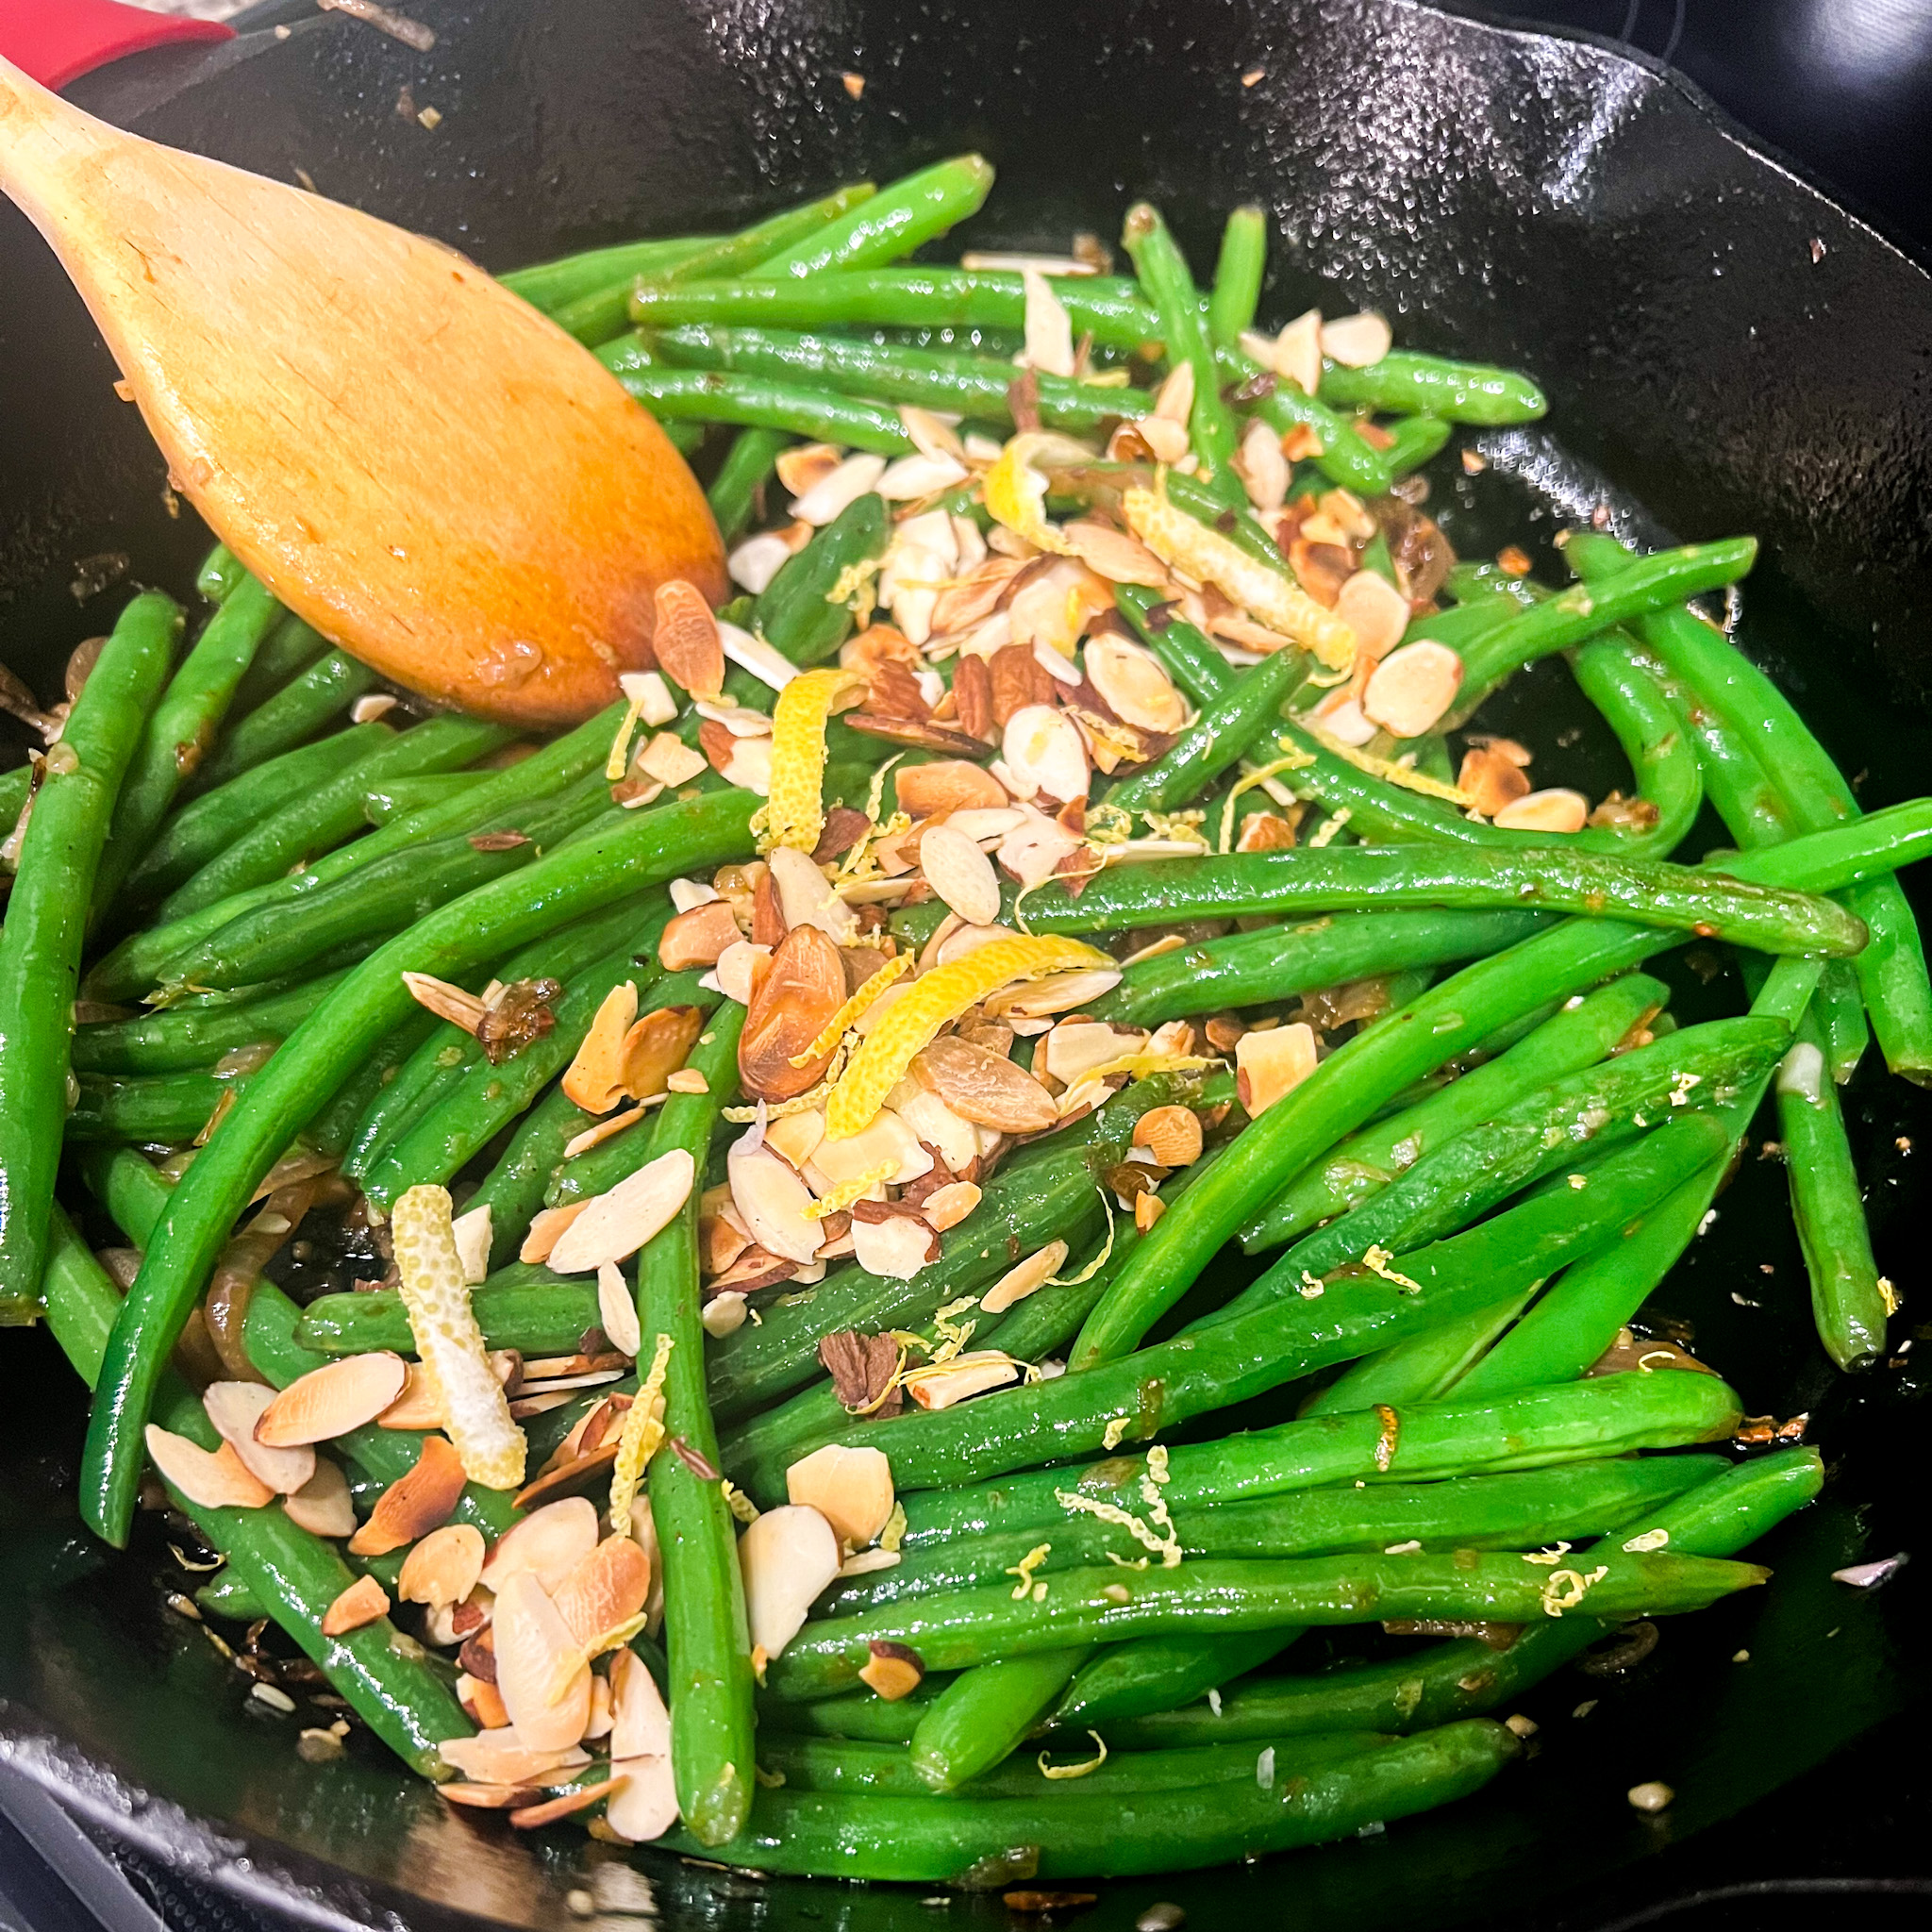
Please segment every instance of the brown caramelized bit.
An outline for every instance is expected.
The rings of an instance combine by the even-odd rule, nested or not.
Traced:
[[[552,977],[518,979],[504,988],[494,1000],[487,1004],[475,1035],[491,1065],[498,1065],[554,1029],[556,1019],[552,1004],[562,995],[562,985]]]

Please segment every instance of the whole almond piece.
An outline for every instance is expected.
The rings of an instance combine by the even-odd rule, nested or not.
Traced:
[[[486,1557],[482,1533],[471,1524],[445,1524],[417,1542],[404,1559],[396,1584],[401,1601],[441,1607],[462,1601],[475,1587]]]
[[[751,1000],[739,1046],[740,1076],[749,1096],[774,1102],[792,1098],[813,1086],[824,1072],[837,1044],[801,1066],[793,1066],[791,1057],[807,1053],[846,999],[846,974],[837,944],[814,924],[798,924],[784,936]]]
[[[726,663],[716,621],[701,591],[684,579],[673,579],[658,586],[654,598],[656,623],[651,645],[661,672],[695,698],[715,701],[722,693]]]
[[[349,1541],[351,1555],[379,1556],[416,1541],[445,1523],[460,1498],[465,1480],[462,1462],[453,1445],[442,1435],[425,1435],[417,1464],[380,1495],[371,1515]]]
[[[147,1453],[165,1481],[195,1507],[259,1508],[275,1499],[275,1491],[247,1468],[225,1439],[212,1453],[191,1441],[150,1423],[144,1431]]]
[[[341,1357],[296,1379],[271,1400],[255,1424],[255,1441],[270,1448],[288,1448],[334,1439],[375,1420],[401,1395],[408,1371],[402,1357],[387,1350]]]

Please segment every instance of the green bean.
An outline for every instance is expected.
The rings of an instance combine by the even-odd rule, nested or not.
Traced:
[[[1231,1633],[1175,1630],[1108,1644],[1081,1670],[1047,1720],[1055,1729],[1077,1730],[1188,1703],[1269,1662],[1299,1639],[1303,1628],[1293,1624]]]
[[[841,189],[826,197],[776,214],[735,234],[705,242],[641,270],[626,267],[551,311],[558,325],[593,348],[627,328],[630,295],[641,274],[679,280],[733,275],[752,269],[779,252],[791,248],[874,194],[874,184],[863,182]]]
[[[375,780],[364,786],[362,802],[363,817],[370,825],[382,826],[425,807],[439,806],[470,792],[488,780],[490,774],[482,770],[430,774]]]
[[[282,875],[293,867],[342,842],[367,824],[363,802],[369,787],[391,777],[446,770],[471,762],[508,742],[513,734],[506,727],[449,715],[428,719],[380,744],[357,764],[306,793],[293,796],[282,808],[240,837],[177,889],[157,909],[158,920],[176,919]]]
[[[245,1091],[245,1078],[218,1077],[199,1071],[141,1077],[89,1074],[78,1077],[78,1096],[65,1117],[66,1139],[75,1143],[101,1141],[181,1144],[200,1137],[228,1095]]]
[[[440,1670],[416,1647],[406,1648],[387,1617],[335,1638],[322,1635],[323,1615],[355,1576],[332,1545],[302,1529],[281,1509],[204,1508],[171,1489],[171,1502],[193,1522],[204,1540],[228,1561],[228,1574],[253,1592],[379,1739],[420,1774],[437,1778],[448,1774],[436,1747],[445,1739],[469,1735],[471,1728]],[[96,1386],[111,1351],[111,1335],[122,1307],[113,1285],[56,1207],[46,1278],[48,1328],[84,1381]],[[157,1413],[163,1426],[209,1451],[221,1444],[199,1399],[165,1371],[157,1380]]]
[[[904,1698],[888,1701],[866,1690],[851,1695],[802,1705],[758,1694],[758,1714],[761,1735],[775,1731],[793,1738],[813,1737],[908,1745],[922,1717],[952,1679],[947,1674],[929,1673]]]
[[[1222,394],[1214,350],[1204,323],[1199,299],[1187,262],[1158,210],[1144,201],[1130,208],[1124,225],[1122,241],[1135,266],[1143,293],[1159,319],[1170,365],[1191,364],[1195,383],[1190,419],[1190,441],[1201,465],[1197,476],[1209,484],[1232,480],[1231,464],[1239,438],[1233,415]],[[1236,482],[1234,501],[1244,503]]]
[[[1780,689],[1725,640],[1685,610],[1661,610],[1638,625],[1644,642],[1742,742],[1757,749],[1767,777],[1797,831],[1815,831],[1859,815],[1851,788]],[[1932,1072],[1932,991],[1916,920],[1896,880],[1886,876],[1862,885],[1847,895],[1847,904],[1866,922],[1871,938],[1855,967],[1881,1048],[1891,1070],[1914,1080]],[[1606,570],[1621,575],[1629,565],[1628,555],[1611,541],[1576,532],[1566,553],[1591,584]]]
[[[148,1074],[190,1072],[204,1068],[234,1049],[280,1041],[338,984],[343,975],[338,972],[291,987],[260,999],[231,1005],[153,1013],[123,1021],[88,1024],[75,1029],[71,1058],[74,1070],[79,1074]]]
[[[1109,788],[1105,803],[1126,812],[1169,812],[1191,803],[1226,769],[1257,746],[1279,723],[1282,707],[1306,681],[1312,661],[1299,651],[1282,649],[1241,673],[1180,732],[1164,754]]]
[[[378,681],[375,672],[340,650],[332,650],[233,726],[199,770],[203,789],[220,785],[273,757],[308,741]]]
[[[198,593],[208,601],[219,605],[243,581],[247,575],[244,567],[225,543],[218,541],[205,558],[196,575],[195,585]]]
[[[1541,391],[1525,376],[1514,371],[1398,350],[1365,367],[1348,367],[1324,358],[1320,391],[1324,400],[1345,408],[1424,412],[1453,423],[1490,426],[1530,421],[1544,415],[1547,406]]]
[[[1205,1559],[1171,1570],[1130,1571],[1112,1566],[1064,1573],[1041,1599],[1016,1603],[1008,1588],[968,1590],[858,1616],[808,1623],[768,1670],[773,1695],[806,1700],[851,1688],[875,1641],[908,1644],[933,1669],[968,1668],[998,1657],[1020,1658],[1051,1649],[1184,1627],[1235,1632],[1299,1624],[1348,1624],[1408,1617],[1526,1623],[1574,1612],[1582,1591],[1562,1607],[1568,1588],[1582,1579],[1525,1564],[1519,1553],[1415,1553],[1253,1561]],[[1619,1553],[1591,1569],[1607,1572],[1588,1589],[1590,1613],[1602,1618],[1691,1611],[1766,1580],[1769,1573],[1754,1565],[1676,1555]]]
[[[527,1113],[513,1133],[508,1147],[471,1198],[470,1207],[490,1206],[492,1215],[491,1265],[502,1268],[517,1252],[525,1230],[543,1202],[546,1188],[564,1158],[563,1148],[582,1128],[582,1114],[560,1087],[554,1088]]]
[[[1019,273],[922,267],[816,273],[805,280],[746,280],[639,285],[630,304],[633,320],[648,327],[704,323],[809,329],[845,325],[867,327],[953,327],[1021,330],[1024,323],[1024,287]],[[1098,346],[1136,351],[1160,334],[1160,325],[1131,279],[1108,276],[1054,277],[1053,289],[1076,333],[1091,333]]]
[[[853,573],[883,553],[891,531],[886,505],[874,491],[861,494],[781,567],[754,605],[750,628],[793,663],[808,667],[833,658],[851,632],[854,616],[847,603],[828,602],[829,594]]]
[[[1824,1063],[1824,1038],[1815,1021],[1807,1016],[1776,1081],[1777,1111],[1793,1214],[1811,1286],[1813,1312],[1821,1341],[1841,1370],[1867,1367],[1884,1352],[1890,1304],[1874,1259],[1861,1193],[1848,1147],[1837,1091]]]
[[[442,977],[462,973],[551,928],[701,865],[746,857],[751,797],[734,789],[626,815],[608,831],[541,858],[517,876],[493,880],[436,910],[373,954],[295,1031],[258,1075],[196,1159],[177,1191],[118,1322],[92,1416],[82,1487],[84,1514],[115,1545],[125,1540],[140,1475],[139,1446],[157,1376],[233,1219],[275,1158],[377,1041],[407,1016],[412,1001],[400,974],[409,969]]]
[[[225,1568],[192,1592],[196,1605],[208,1615],[246,1624],[272,1614],[272,1607],[257,1596],[250,1585]]]
[[[1123,930],[1146,925],[1150,905],[1167,921],[1309,913],[1354,908],[1363,904],[1562,910],[1724,940],[1773,954],[1853,955],[1864,941],[1864,925],[1827,898],[1758,884],[1739,874],[1545,847],[1533,852],[1472,855],[1448,847],[1412,845],[1257,852],[1108,868],[1085,883],[1078,895],[1054,884],[1029,893],[1013,917],[1026,931],[1041,934]]]
[[[1285,1242],[1312,1225],[1358,1205],[1423,1157],[1542,1087],[1600,1061],[1666,1003],[1670,990],[1651,976],[1632,972],[1568,1006],[1498,1058],[1464,1074],[1446,1088],[1342,1141],[1272,1201],[1262,1214],[1241,1230],[1241,1245],[1251,1253]]]
[[[1292,995],[1422,965],[1438,965],[1495,953],[1550,926],[1551,915],[1497,911],[1460,912],[1425,910],[1343,913],[1303,924],[1234,934],[1158,954],[1125,967],[1119,986],[1088,1008],[1093,1017],[1141,1027],[1224,1008],[1274,1004]]]
[[[613,283],[660,274],[726,238],[707,235],[627,242],[579,253],[505,273],[498,280],[545,314],[552,314],[568,304]]]
[[[708,490],[707,498],[725,545],[736,544],[751,521],[758,495],[774,474],[776,458],[790,443],[785,433],[768,428],[741,428]]]
[[[1453,427],[1446,420],[1431,415],[1413,415],[1400,418],[1387,427],[1391,440],[1381,452],[1394,476],[1399,477],[1424,466],[1445,447]]]
[[[118,898],[121,886],[146,853],[178,792],[203,764],[253,656],[282,612],[269,593],[252,578],[244,578],[220,605],[153,707],[121,784],[107,841],[94,874],[90,925],[98,925]]]
[[[364,1059],[312,1119],[303,1134],[308,1143],[320,1151],[338,1158],[345,1151],[354,1130],[381,1089],[397,1076],[397,1072],[439,1023],[427,1009],[418,1009],[376,1041]]]
[[[1255,395],[1254,412],[1280,436],[1301,427],[1312,430],[1322,445],[1314,464],[1330,481],[1366,495],[1386,494],[1394,477],[1389,456],[1370,443],[1347,416],[1338,413],[1323,399],[1308,396],[1296,383],[1274,377],[1238,347],[1219,346],[1215,357],[1218,377],[1239,387],[1239,392]]]
[[[1344,1134],[1364,1124],[1392,1091],[1447,1062],[1503,1025],[1551,1000],[1575,992],[1676,942],[1609,919],[1568,923],[1461,972],[1335,1051],[1296,1091],[1292,1104],[1271,1110],[1187,1197],[1154,1228],[1092,1317],[1129,1346],[1196,1276],[1208,1258],[1266,1201]],[[1819,833],[1726,861],[1732,877],[1817,891],[1835,890],[1879,870],[1895,870],[1932,848],[1932,805],[1916,801],[1832,832]],[[1105,873],[1088,890],[1106,884]]]
[[[691,420],[768,429],[891,456],[910,454],[916,447],[895,410],[823,389],[756,375],[654,366],[641,358],[635,337],[625,337],[598,351],[600,358],[636,400],[663,421]]]
[[[328,650],[327,642],[316,629],[290,613],[258,647],[235,693],[228,714],[233,719],[244,718],[310,667]]]
[[[1042,1650],[1024,1657],[990,1659],[961,1672],[926,1709],[911,1738],[909,1758],[914,1775],[928,1791],[952,1791],[1004,1761],[1063,1691],[1089,1655],[1089,1646]]]
[[[268,760],[217,789],[201,794],[175,810],[126,881],[127,895],[143,905],[174,890],[255,826],[280,810],[290,799],[304,796],[391,738],[390,727],[373,723],[353,726]]]
[[[947,158],[887,186],[836,220],[759,262],[747,280],[791,282],[837,272],[862,270],[892,262],[939,236],[980,208],[993,182],[993,168],[977,153]]]
[[[27,1296],[42,1277],[65,1114],[74,999],[90,899],[120,789],[168,673],[182,624],[178,607],[161,593],[147,592],[131,599],[119,617],[47,759],[22,842],[0,940],[0,1285],[8,1295]]]
[[[1229,1778],[1185,1791],[1160,1790],[1139,1805],[1111,1791],[1058,1793],[1044,1815],[1037,1798],[922,1799],[761,1790],[746,1833],[708,1856],[763,1872],[984,1885],[1009,1884],[1018,1877],[1124,1876],[1202,1867],[1327,1841],[1454,1800],[1481,1788],[1521,1747],[1504,1726],[1474,1721],[1314,1767],[1277,1784]],[[673,1837],[667,1845],[694,1847],[694,1841]]]
[[[1442,1642],[1417,1656],[1312,1674],[1268,1676],[1224,1692],[1218,1714],[1202,1707],[1171,1710],[1110,1726],[1110,1741],[1126,1748],[1163,1748],[1298,1735],[1312,1731],[1421,1730],[1504,1706],[1611,1631],[1608,1622],[1591,1615],[1538,1620],[1506,1650],[1497,1653],[1477,1638]],[[1663,1528],[1671,1549],[1702,1557],[1728,1557],[1755,1541],[1819,1492],[1824,1470],[1815,1450],[1791,1448],[1735,1467],[1657,1508],[1638,1512],[1622,1528]]]
[[[568,1280],[539,1264],[513,1262],[498,1269],[472,1292],[473,1307],[490,1349],[514,1348],[528,1356],[574,1353],[583,1333],[598,1322],[595,1283]],[[408,1356],[415,1353],[414,1336],[398,1292],[391,1289],[322,1295],[303,1308],[296,1339],[306,1347],[330,1357],[388,1350]],[[511,1248],[523,1238],[522,1224],[511,1232]]]
[[[674,365],[818,387],[882,403],[908,404],[968,414],[983,422],[1011,422],[1009,391],[1017,375],[1012,364],[989,358],[919,351],[840,336],[703,325],[686,325],[654,335],[650,344]],[[1071,430],[1093,430],[1108,421],[1150,413],[1155,400],[1150,391],[1034,373],[1041,421]]]
[[[1241,332],[1253,326],[1266,263],[1267,216],[1263,207],[1250,203],[1233,210],[1225,224],[1208,310],[1208,334],[1216,346],[1236,344]]]
[[[663,1566],[666,1647],[670,1662],[671,1754],[681,1816],[700,1843],[723,1844],[744,1825],[755,1786],[751,1645],[736,1548],[734,1521],[719,1482],[701,1478],[680,1455],[662,1452],[648,1466],[649,1495]],[[713,1469],[719,1451],[707,1394],[698,1258],[698,1189],[694,1186],[679,1214],[642,1249],[637,1263],[638,1311],[646,1347],[671,1341],[664,1388],[666,1431]],[[707,1079],[706,1092],[671,1094],[651,1131],[651,1158],[682,1149],[701,1172],[719,1112],[736,1088],[738,1041],[745,1010],[727,1001],[714,1016],[689,1061]]]

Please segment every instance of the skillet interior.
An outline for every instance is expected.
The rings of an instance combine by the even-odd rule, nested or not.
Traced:
[[[1225,208],[1258,192],[1275,211],[1276,267],[1265,308],[1383,306],[1407,341],[1526,365],[1548,386],[1563,440],[1496,439],[1481,490],[1437,482],[1458,542],[1471,553],[1601,498],[1685,538],[1755,529],[1768,547],[1747,593],[1744,639],[1789,684],[1873,804],[1924,789],[1932,646],[1909,619],[1932,606],[1932,289],[1911,262],[1737,136],[1684,87],[1590,44],[1515,36],[1383,0],[1180,9],[1113,0],[1037,6],[644,0],[458,0],[412,8],[442,36],[429,57],[291,3],[288,41],[260,30],[211,54],[155,56],[84,85],[86,102],[160,139],[315,185],[505,267],[631,232],[722,224],[838,181],[978,145],[1003,175],[978,245],[1060,242],[1075,226],[1114,233],[1128,199],[1154,195],[1203,261]],[[1774,1591],[1678,1625],[1632,1681],[1563,1677],[1531,1700],[1542,1754],[1477,1800],[1375,1840],[1245,1872],[1108,1888],[1092,1924],[1124,1924],[1151,1898],[1180,1899],[1203,1924],[1399,1913],[1412,1924],[1592,1913],[1604,1874],[1734,1815],[1923,1696],[1927,1674],[1907,1641],[1923,1576],[1857,1598],[1827,1579],[1837,1565],[1924,1541],[1911,1469],[1919,1383],[1907,1362],[1845,1383],[1815,1351],[1775,1166],[1750,1162],[1656,1310],[1686,1321],[1756,1410],[1809,1413],[1836,1472],[1825,1500],[1773,1541]],[[63,1494],[78,1433],[74,1391],[44,1340],[8,1343],[30,1372],[5,1423],[1,1746],[178,1858],[235,1884],[305,1888],[309,1907],[365,1919],[399,1894],[523,1924],[554,1924],[592,1852],[567,1827],[531,1842],[455,1818],[372,1752],[320,1771],[293,1758],[289,1723],[242,1708],[245,1684],[159,1603],[156,1542],[111,1561],[85,1543]],[[161,470],[82,311],[23,222],[0,208],[0,632],[8,660],[43,688],[115,600],[75,601],[76,561],[123,553],[141,575],[182,587],[206,534],[163,509]],[[667,1923],[931,1924],[916,1893],[772,1887],[647,1860]],[[1885,1266],[1916,1307],[1922,1211],[1902,1134],[1932,1150],[1932,1106],[1867,1072],[1851,1107]],[[1658,1776],[1680,1793],[1661,1824],[1638,1820],[1622,1790]],[[432,135],[396,110],[403,86],[445,117]]]

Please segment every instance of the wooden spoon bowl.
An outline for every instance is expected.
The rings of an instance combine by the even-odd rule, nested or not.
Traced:
[[[0,186],[40,227],[88,305],[181,491],[250,571],[329,641],[426,698],[492,719],[541,728],[579,721],[616,696],[618,673],[648,664],[655,587],[682,577],[717,603],[726,591],[721,544],[701,489],[658,425],[588,351],[453,250],[306,192],[132,136],[79,111],[0,59]]]

